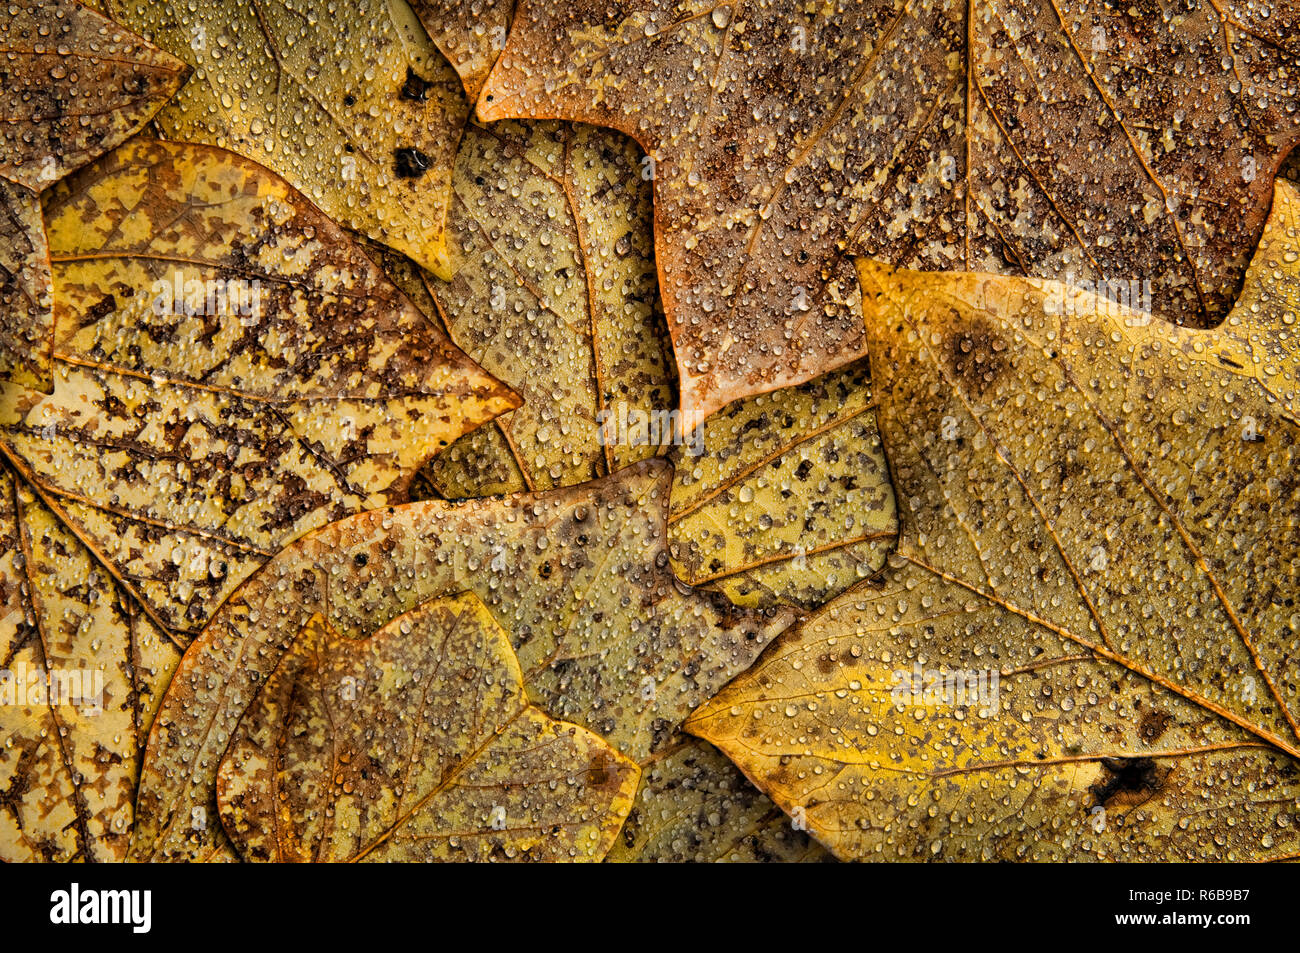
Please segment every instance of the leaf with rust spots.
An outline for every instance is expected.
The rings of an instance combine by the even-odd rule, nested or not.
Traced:
[[[718,588],[739,605],[764,605],[784,602],[814,608],[881,568],[897,536],[896,508],[875,419],[870,377],[865,361],[804,384],[736,402],[704,423],[700,445],[678,447],[674,452],[677,473],[669,519],[674,571],[688,584]]]
[[[403,499],[406,482],[428,459],[472,428],[517,405],[517,398],[456,348],[416,310],[342,231],[282,180],[244,158],[213,148],[135,140],[48,193],[45,204],[56,286],[56,389],[48,398],[14,386],[0,392],[0,450],[24,479],[161,625],[181,633],[199,631],[225,596],[290,539],[351,513]]]
[[[0,291],[0,377],[48,392],[52,388],[51,355],[53,324],[49,255],[37,196],[42,190],[115,146],[137,131],[182,85],[188,72],[181,62],[73,0],[27,0],[10,4],[0,18],[0,45],[6,53],[0,76]]]
[[[422,471],[413,493],[418,498],[462,498],[575,485],[671,449],[678,466],[669,520],[675,569],[692,585],[710,585],[747,606],[792,601],[815,606],[880,566],[895,534],[893,504],[875,428],[865,363],[801,386],[739,403],[682,439],[668,344],[656,302],[649,185],[639,178],[639,150],[621,135],[582,125],[509,122],[469,129],[457,166],[451,224],[457,277],[449,283],[424,275],[392,254],[384,260],[388,274],[478,362],[522,392],[525,406],[464,437]]]
[[[622,415],[667,412],[675,402],[671,353],[658,302],[652,246],[650,189],[639,177],[639,149],[626,137],[593,127],[556,123],[501,123],[488,128],[470,126],[457,162],[450,230],[456,277],[447,283],[427,275],[410,294],[444,324],[450,338],[484,368],[519,389],[525,405],[454,445],[424,472],[436,493],[452,498],[577,485],[654,455],[671,437],[671,425],[621,439],[611,423]]]
[[[733,400],[820,375],[865,353],[851,256],[861,253],[910,268],[976,270],[1079,281],[1149,282],[1155,311],[1178,322],[1210,327],[1229,309],[1264,221],[1274,172],[1300,137],[1300,114],[1294,107],[1300,81],[1300,6],[1293,0],[1262,6],[1235,0],[1190,0],[1174,12],[1153,4],[1126,7],[1101,0],[1073,5],[872,0],[721,2],[714,0],[520,0],[506,46],[478,100],[481,118],[569,118],[614,127],[634,136],[655,160],[656,248],[686,411],[704,416]]]
[[[642,767],[640,786],[631,812],[606,860],[613,863],[756,863],[800,863],[832,861],[833,857],[803,831],[793,828],[789,818],[770,800],[751,785],[731,762],[714,748],[695,739],[683,738],[678,745],[646,760]]]
[[[530,701],[551,716],[593,730],[624,755],[636,761],[667,745],[688,713],[753,661],[763,647],[792,621],[791,611],[754,612],[736,609],[721,597],[683,587],[668,569],[665,522],[671,468],[661,461],[647,461],[581,487],[453,504],[434,500],[364,513],[325,527],[288,546],[228,599],[184,657],[153,726],[138,803],[134,856],[174,859],[194,858],[210,848],[212,832],[193,830],[190,820],[196,807],[213,817],[216,770],[238,722],[301,630],[318,614],[344,639],[362,638],[426,602],[471,590],[510,635]]]
[[[227,148],[267,165],[305,194],[333,219],[405,254],[449,278],[444,232],[453,162],[469,110],[459,80],[405,0],[353,0],[344,6],[325,0],[211,0],[198,4],[169,1],[109,0],[112,15],[195,67],[194,78],[156,119],[163,137]]]
[[[1271,214],[1235,309],[1216,331],[1183,330],[1061,283],[973,274],[933,275],[860,262],[873,367],[882,391],[881,430],[901,503],[902,532],[896,563],[878,584],[849,591],[788,636],[689,720],[687,729],[717,745],[785,810],[802,812],[812,833],[842,858],[1236,860],[1294,856],[1300,848],[1300,685],[1295,676],[1300,543],[1300,446],[1294,316],[1300,304],[1300,192],[1279,180]]]
[[[470,101],[476,102],[489,72],[505,45],[509,24],[517,0],[411,0],[411,4],[433,41],[459,74]]]
[[[0,738],[0,858],[6,862],[57,861],[123,861],[126,856],[133,824],[134,798],[148,729],[181,650],[139,610],[78,539],[5,464],[0,465]]]
[[[522,673],[507,636],[477,596],[462,594],[423,603],[363,639],[343,638],[318,615],[297,635],[242,719],[217,772],[217,797],[224,829],[246,859],[279,862],[525,860],[599,860],[607,853],[633,801],[640,769],[589,730],[552,719],[527,700]]]

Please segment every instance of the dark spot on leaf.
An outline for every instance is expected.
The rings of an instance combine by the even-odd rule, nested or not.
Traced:
[[[431,164],[431,158],[419,150],[412,147],[395,150],[395,171],[398,176],[404,178],[419,178],[428,170]]]

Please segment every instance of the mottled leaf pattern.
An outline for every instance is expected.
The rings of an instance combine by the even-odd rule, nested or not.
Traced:
[[[512,394],[446,341],[339,229],[285,183],[246,159],[209,147],[134,141],[50,192],[45,199],[57,298],[56,389],[48,398],[13,386],[0,392],[0,450],[162,626],[197,632],[223,598],[285,542],[332,519],[400,497],[405,482],[432,455],[468,430],[518,403]]]
[[[1273,173],[1300,136],[1294,102],[1300,81],[1300,7],[1292,0],[1267,5],[1191,0],[1175,9],[1091,0],[1067,5],[963,0],[844,0],[815,4],[794,0],[572,0],[520,0],[507,44],[478,101],[481,118],[569,118],[614,127],[634,136],[655,160],[656,248],[685,409],[705,416],[734,399],[806,380],[862,355],[864,343],[851,258],[855,251],[915,269],[974,269],[1074,281],[1149,282],[1155,310],[1178,321],[1208,326],[1228,311],[1265,218]]]
[[[318,615],[297,635],[241,721],[217,772],[217,792],[223,826],[247,860],[287,861],[599,860],[608,850],[630,808],[639,768],[585,728],[552,720],[526,699],[522,674],[505,632],[475,595],[463,594],[419,605],[364,639],[343,638]]]
[[[927,275],[861,262],[873,362],[882,394],[881,426],[898,487],[903,528],[897,563],[876,586],[862,586],[827,606],[694,716],[687,728],[718,745],[784,809],[801,811],[813,833],[842,857],[1005,859],[1261,859],[1294,854],[1300,845],[1298,631],[1300,522],[1288,517],[1299,506],[1295,319],[1300,300],[1300,192],[1278,181],[1271,215],[1236,308],[1217,331],[1181,330],[1062,284],[978,275]]]

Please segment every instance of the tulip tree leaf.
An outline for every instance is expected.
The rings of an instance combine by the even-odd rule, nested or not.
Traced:
[[[514,395],[455,348],[405,299],[347,236],[286,183],[250,161],[214,148],[136,140],[47,193],[45,204],[56,288],[56,390],[47,397],[13,386],[0,391],[0,453],[163,628],[195,633],[234,587],[291,539],[341,516],[400,499],[407,481],[429,458],[471,428],[518,404]]]
[[[882,392],[881,429],[898,489],[902,529],[896,564],[878,583],[860,586],[824,608],[692,717],[687,728],[717,745],[784,809],[802,814],[812,834],[844,858],[1223,860],[1293,856],[1300,847],[1300,687],[1294,668],[1300,619],[1292,598],[1300,585],[1300,521],[1283,517],[1300,507],[1300,424],[1295,315],[1300,303],[1300,191],[1279,180],[1269,220],[1233,313],[1214,331],[1183,330],[1065,284],[975,274],[933,275],[860,262],[874,369]]]
[[[925,270],[968,269],[1055,279],[1150,292],[1154,311],[1179,322],[1210,327],[1230,308],[1265,219],[1274,172],[1300,136],[1295,100],[1300,79],[1300,8],[1294,0],[1262,5],[1233,0],[1191,0],[1174,8],[1091,1],[1072,5],[881,0],[722,2],[714,0],[519,0],[507,43],[478,101],[480,118],[568,118],[616,128],[636,138],[654,160],[657,254],[685,410],[704,416],[734,399],[806,380],[865,353],[851,256],[859,254]]]
[[[687,589],[668,570],[665,522],[671,468],[661,461],[646,461],[590,484],[544,493],[453,503],[429,501],[373,510],[324,527],[288,546],[227,600],[183,658],[151,731],[139,798],[134,856],[190,859],[211,849],[213,832],[193,826],[194,812],[214,817],[215,774],[238,722],[293,641],[316,613],[343,638],[361,638],[426,602],[464,591],[474,592],[510,636],[531,702],[550,716],[594,731],[625,756],[638,761],[670,743],[685,716],[752,661],[763,647],[794,619],[790,610],[759,612],[738,610],[718,595]]]
[[[180,655],[180,648],[135,605],[72,532],[8,467],[0,462],[0,734],[6,741],[0,748],[0,861],[124,861],[130,841],[136,786],[148,728]]]
[[[469,108],[456,76],[405,0],[353,0],[343,5],[323,0],[208,0],[200,4],[165,1],[109,0],[112,15],[193,66],[195,76],[156,119],[163,137],[227,148],[266,165],[294,185],[336,221],[406,254],[436,272],[449,277],[444,235],[452,167]]]
[[[553,720],[526,699],[523,674],[506,635],[480,600],[469,593],[423,603],[362,640],[341,637],[319,614],[298,634],[245,714],[217,772],[217,794],[223,826],[246,859],[284,861],[599,860],[608,851],[631,805],[640,769],[588,730]]]
[[[0,94],[0,306],[0,377],[49,392],[52,386],[51,359],[53,321],[48,250],[40,215],[39,192],[136,133],[182,84],[188,74],[184,64],[73,0],[25,0],[11,4],[0,24],[0,44],[6,57],[0,75],[4,92]]]

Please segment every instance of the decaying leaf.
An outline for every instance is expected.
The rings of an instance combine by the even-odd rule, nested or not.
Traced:
[[[872,414],[865,362],[804,385],[738,403],[697,430],[681,432],[667,339],[656,302],[649,185],[639,178],[639,150],[621,135],[582,125],[507,122],[469,129],[457,165],[450,230],[457,277],[447,284],[390,260],[387,272],[473,359],[523,393],[525,405],[461,439],[424,469],[416,497],[464,498],[575,485],[667,451],[672,443],[677,470],[669,519],[674,568],[689,584],[716,586],[741,605],[818,604],[879,567],[895,534],[893,504]]]
[[[444,234],[453,162],[469,110],[458,79],[405,0],[351,0],[345,6],[325,0],[207,0],[198,4],[164,0],[109,0],[112,15],[194,66],[194,77],[156,119],[164,137],[227,148],[267,165],[308,196],[331,218],[402,252],[441,275],[449,277]]]
[[[822,862],[834,859],[804,832],[793,828],[789,818],[741,775],[734,765],[714,748],[695,739],[684,738],[676,745],[644,763],[635,804],[614,846],[606,858],[608,862],[627,863],[774,862]]]
[[[45,207],[56,286],[56,389],[48,398],[12,385],[0,392],[0,452],[49,507],[163,626],[182,632],[199,630],[222,599],[289,539],[343,516],[400,499],[406,482],[431,456],[473,427],[518,404],[516,397],[457,350],[391,285],[345,233],[284,182],[248,160],[210,147],[134,140],[47,194]]]
[[[804,384],[736,402],[703,424],[703,453],[695,457],[687,447],[674,450],[678,479],[674,485],[669,519],[674,571],[690,585],[717,587],[740,606],[787,602],[813,608],[881,568],[898,532],[895,503],[876,426],[869,371],[864,361]]]
[[[138,801],[135,856],[180,859],[200,855],[211,844],[212,828],[194,829],[193,817],[212,817],[215,773],[237,723],[298,633],[317,613],[343,638],[361,638],[425,602],[466,590],[478,595],[510,637],[525,679],[528,698],[553,718],[573,722],[594,731],[635,761],[668,744],[685,716],[755,658],[762,647],[793,620],[788,610],[759,613],[736,609],[719,596],[688,589],[671,576],[665,542],[665,520],[671,468],[661,461],[647,461],[581,487],[454,504],[431,501],[363,513],[323,528],[288,546],[228,599],[184,656],[153,725]]]
[[[874,371],[882,388],[881,429],[898,490],[903,528],[897,563],[876,589],[860,588],[832,603],[692,717],[687,728],[719,746],[784,809],[804,815],[810,830],[842,858],[1245,859],[1292,855],[1300,848],[1300,741],[1297,737],[1300,558],[1300,456],[1295,316],[1300,304],[1300,192],[1279,180],[1271,214],[1236,308],[1216,331],[1182,330],[1064,284],[979,275],[927,275],[860,263]]]
[[[0,462],[0,738],[0,860],[7,862],[56,861],[122,861],[130,841],[136,785],[149,725],[180,656],[180,649],[147,619],[75,536],[7,466]]]
[[[481,118],[570,118],[617,128],[636,138],[654,160],[657,255],[685,410],[704,415],[737,398],[809,379],[863,354],[864,345],[850,255],[858,253],[914,268],[978,270],[1101,283],[1111,298],[1149,287],[1155,311],[1179,321],[1208,327],[1228,311],[1263,223],[1274,172],[1300,135],[1294,102],[1300,82],[1300,7],[1292,0],[1262,6],[1234,0],[1190,0],[1173,9],[1090,2],[1071,6],[887,0],[720,2],[713,0],[519,0],[507,44],[478,101]]]
[[[344,638],[317,614],[294,640],[241,720],[217,773],[217,795],[224,829],[247,859],[285,861],[599,860],[608,851],[632,803],[640,770],[589,730],[553,720],[526,699],[523,674],[506,635],[477,596],[462,594],[421,604],[364,639]]]
[[[652,245],[650,189],[639,177],[639,149],[625,137],[592,127],[555,123],[501,123],[487,128],[470,126],[457,162],[449,235],[457,276],[449,283],[430,278],[426,290],[451,339],[492,374],[515,381],[525,405],[457,443],[428,468],[427,477],[441,495],[453,498],[577,485],[646,458],[671,439],[671,426],[653,442],[648,431],[632,439],[619,432],[618,420],[670,410],[675,401],[670,350],[658,305]]]
[[[505,45],[509,24],[515,5],[515,0],[411,0],[412,6],[437,46],[460,75],[470,102],[476,102],[489,72]]]
[[[0,43],[5,59],[0,74],[0,275],[0,377],[49,392],[52,385],[50,357],[53,325],[48,252],[40,216],[39,192],[115,146],[137,131],[184,82],[187,72],[182,63],[73,0],[24,0],[12,3],[0,17]]]

